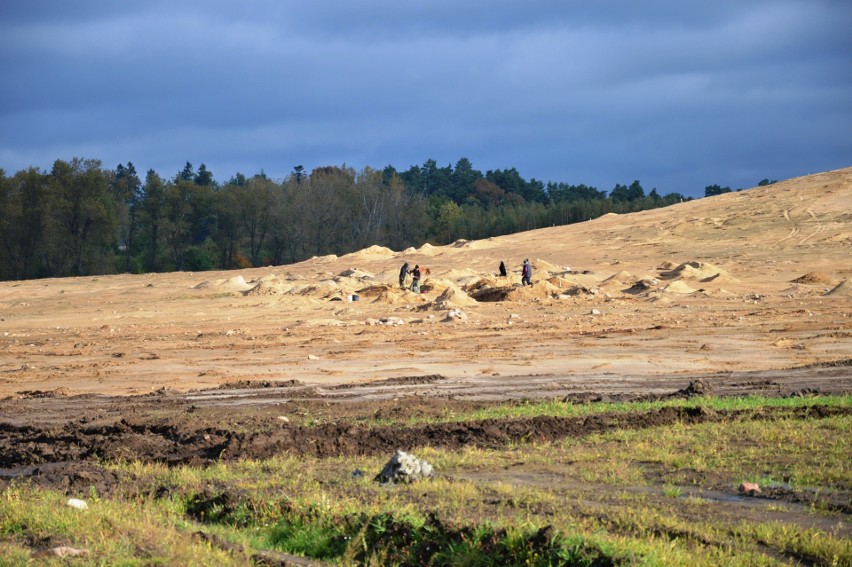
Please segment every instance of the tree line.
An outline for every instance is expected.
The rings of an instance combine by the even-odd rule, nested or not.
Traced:
[[[376,244],[399,250],[425,243],[446,244],[458,239],[475,239],[589,220],[611,212],[623,213],[666,206],[689,199],[678,193],[660,196],[654,188],[647,195],[638,180],[628,185],[618,184],[608,193],[589,186],[524,179],[515,168],[480,172],[464,157],[453,166],[440,167],[431,159],[406,171],[338,166],[318,167],[309,172],[299,165],[283,180],[273,180],[262,172],[249,178],[239,173],[220,185],[203,163],[196,169],[189,163],[171,179],[149,169],[143,179],[130,161],[107,170],[99,160],[76,158],[69,161],[56,160],[50,172],[30,168],[9,176],[0,168],[0,280],[10,280],[103,274],[225,269],[292,263],[320,255],[348,253]]]

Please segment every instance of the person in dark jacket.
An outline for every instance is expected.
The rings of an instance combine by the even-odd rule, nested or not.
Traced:
[[[499,274],[502,278],[507,276],[507,272],[504,261],[501,261],[499,267]]]
[[[409,272],[409,265],[406,261],[401,268],[399,274],[399,282],[400,288],[405,288],[405,282]]]
[[[522,268],[522,285],[532,285],[531,279],[532,275],[532,268],[529,259],[525,259]]]
[[[415,265],[414,269],[411,272],[413,280],[410,287],[410,291],[420,294],[420,287],[421,271],[419,265]]]

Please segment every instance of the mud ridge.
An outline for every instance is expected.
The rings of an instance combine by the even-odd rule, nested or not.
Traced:
[[[282,454],[305,455],[319,458],[385,454],[401,448],[428,446],[452,449],[471,445],[492,448],[520,442],[547,442],[569,437],[578,437],[621,429],[638,429],[669,425],[679,421],[692,424],[730,419],[771,419],[797,415],[813,419],[852,413],[852,408],[816,406],[794,410],[783,408],[765,408],[761,410],[715,411],[704,408],[666,408],[640,413],[610,413],[578,418],[544,416],[519,419],[496,419],[451,423],[433,423],[408,427],[392,426],[363,427],[351,424],[328,423],[317,426],[284,426],[274,429],[265,426],[236,432],[216,427],[196,429],[190,424],[132,423],[124,419],[112,425],[88,426],[73,422],[62,428],[42,430],[36,427],[0,424],[0,470],[37,466],[49,463],[100,460],[136,460],[177,465],[202,466],[219,460],[262,459]]]

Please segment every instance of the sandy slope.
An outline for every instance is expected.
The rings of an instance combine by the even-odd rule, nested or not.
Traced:
[[[466,392],[499,390],[523,383],[555,391],[614,391],[627,387],[665,390],[689,377],[762,371],[782,379],[786,370],[814,364],[838,368],[827,388],[849,392],[852,354],[852,237],[852,167],[642,213],[614,215],[575,225],[540,229],[515,235],[396,252],[377,246],[344,257],[326,256],[297,264],[228,272],[128,275],[0,283],[0,397],[58,390],[60,394],[99,393],[122,394],[145,393],[164,387],[185,390],[241,380],[298,380],[319,385],[441,373]],[[397,271],[404,260],[430,267],[432,288],[419,296],[396,288]],[[517,287],[522,259],[533,259],[535,287],[523,289]],[[511,269],[508,279],[495,277],[500,260]],[[349,294],[358,294],[359,302],[346,301]]]

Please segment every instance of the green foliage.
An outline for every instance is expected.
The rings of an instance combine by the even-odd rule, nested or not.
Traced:
[[[638,180],[635,180],[629,187],[618,183],[610,193],[610,199],[614,202],[631,202],[638,201],[644,198],[645,196],[644,190]]]
[[[57,160],[50,174],[31,168],[9,177],[0,169],[0,279],[23,279],[123,272],[224,269],[296,262],[317,255],[344,254],[375,244],[400,250],[429,241],[445,244],[461,238],[475,239],[588,220],[610,212],[623,213],[664,206],[685,200],[681,194],[661,196],[654,190],[646,197],[638,180],[629,186],[617,185],[610,196],[592,186],[525,180],[515,168],[490,170],[484,175],[466,157],[442,168],[432,159],[401,173],[390,165],[380,171],[367,168],[359,172],[344,165],[319,167],[307,174],[301,164],[283,181],[272,180],[262,172],[249,178],[238,172],[221,188],[203,162],[196,170],[190,162],[170,180],[149,169],[143,183],[131,162],[104,171],[99,161],[74,158],[70,163]]]
[[[710,185],[705,187],[705,197],[708,197],[728,193],[732,191],[730,187],[721,187],[717,184],[713,184],[715,185]]]
[[[216,269],[216,259],[214,254],[205,246],[190,246],[185,253],[184,264],[184,268],[188,271],[204,271]]]

